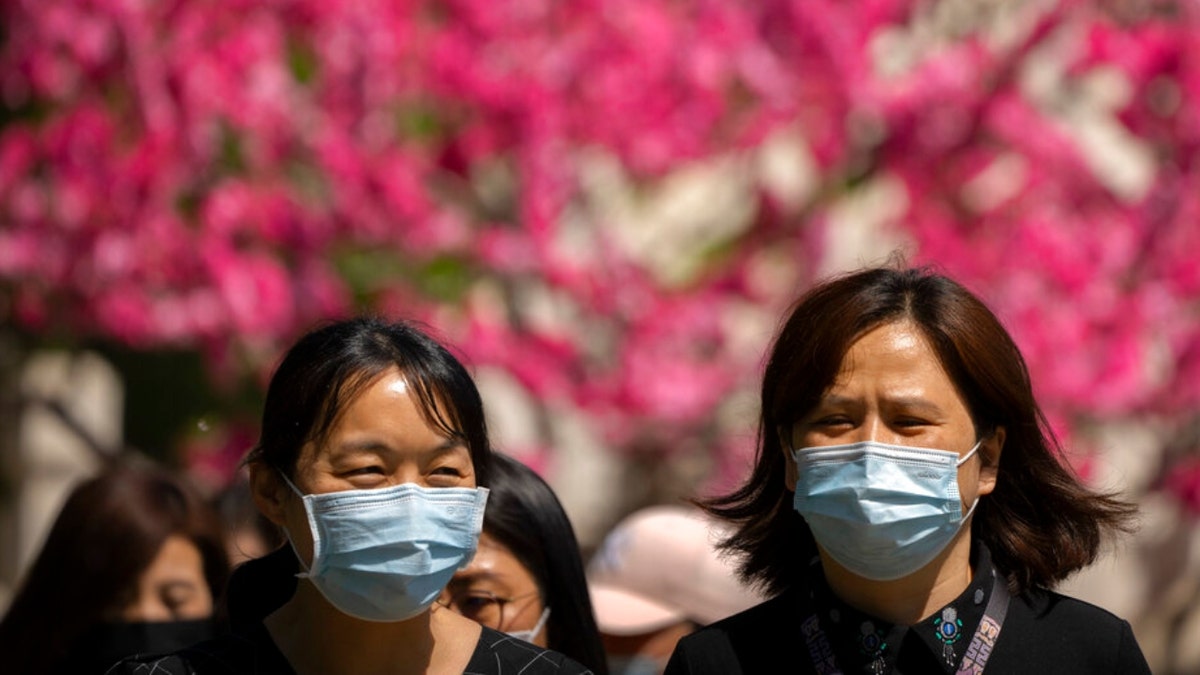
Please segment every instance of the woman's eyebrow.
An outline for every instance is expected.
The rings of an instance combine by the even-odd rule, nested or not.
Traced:
[[[469,449],[463,440],[455,438],[445,438],[442,442],[428,450],[425,454],[432,456],[436,456],[460,451]]]
[[[842,407],[854,405],[859,405],[860,401],[856,398],[835,394],[824,394],[817,402],[816,407]]]
[[[884,401],[888,406],[933,413],[942,413],[942,408],[938,404],[925,397],[918,395],[898,395],[894,396],[885,396]],[[861,401],[857,398],[835,394],[825,394],[817,403],[813,410],[815,412],[824,408],[835,408],[856,407],[861,405]]]
[[[340,442],[334,446],[332,455],[349,455],[369,453],[391,452],[392,450],[387,444],[381,441],[373,439],[364,439],[360,440],[349,440]]]
[[[163,582],[160,587],[163,592],[172,593],[178,591],[192,591],[197,589],[199,585],[196,581],[189,579],[173,579]]]
[[[350,439],[342,440],[335,445],[333,449],[349,452],[361,452],[392,451],[393,447],[390,443],[376,438],[368,438]],[[447,452],[466,447],[463,440],[446,436],[437,444],[427,448],[424,452],[430,454]]]
[[[493,570],[483,569],[481,570],[469,570],[456,575],[448,585],[451,588],[461,588],[480,581],[496,581],[502,577]]]
[[[907,410],[914,410],[935,413],[942,413],[942,408],[938,404],[924,397],[918,396],[906,396],[902,396],[886,397],[885,400],[890,406],[903,408]]]

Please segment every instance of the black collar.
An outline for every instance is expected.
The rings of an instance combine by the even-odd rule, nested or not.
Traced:
[[[837,659],[847,673],[936,672],[953,673],[983,615],[992,590],[993,572],[990,554],[985,546],[976,542],[972,549],[972,582],[956,599],[917,624],[910,626],[893,624],[851,607],[836,596],[828,586],[819,564],[813,566],[814,572],[808,585],[811,606],[828,636]]]

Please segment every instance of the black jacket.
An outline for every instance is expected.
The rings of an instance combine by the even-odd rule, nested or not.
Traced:
[[[891,626],[846,606],[831,593],[818,570],[808,584],[691,634],[680,641],[666,669],[666,675],[788,673],[866,673],[877,672],[927,675],[955,672],[982,618],[993,587],[990,560],[981,546],[973,582],[962,595],[940,612],[915,626]],[[1029,673],[1147,675],[1151,672],[1127,622],[1100,608],[1050,591],[1036,591],[1013,597],[984,671],[989,675]],[[838,670],[818,670],[810,653],[817,643],[805,636],[812,633],[813,620],[821,627]],[[960,638],[949,645],[937,635],[944,616],[961,622]],[[866,646],[886,646],[869,654]]]
[[[295,675],[295,671],[274,643],[263,622],[264,618],[288,600],[295,591],[297,566],[294,553],[286,546],[263,558],[245,563],[236,570],[230,581],[227,596],[231,633],[164,656],[127,659],[110,668],[107,675]],[[484,626],[464,675],[506,675],[520,673],[527,675],[588,675],[591,671],[561,654],[535,646]]]

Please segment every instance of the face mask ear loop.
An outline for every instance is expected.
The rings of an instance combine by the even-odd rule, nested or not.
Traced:
[[[968,453],[963,456],[957,461],[956,466],[961,467],[965,463],[970,460],[973,455],[975,455],[978,450],[981,446],[983,440],[981,437]]]
[[[311,568],[305,561],[295,545],[293,538],[285,525],[281,528],[283,528],[289,543],[300,564],[304,571],[296,574],[296,578],[308,578],[311,574]],[[305,496],[286,475],[283,471],[277,469],[280,476],[296,495],[300,497],[303,503]],[[313,542],[314,556],[318,545],[316,528],[311,527],[311,518],[309,518],[310,522],[310,530],[313,536]],[[306,503],[305,508],[307,516],[308,509]]]
[[[549,606],[545,607],[541,616],[532,631],[531,638],[536,638],[541,632],[548,620],[551,610]]]
[[[285,482],[296,494],[302,498],[305,496],[294,484],[286,475],[282,470],[277,469],[280,476]]]
[[[532,643],[542,631],[547,621],[550,614],[550,606],[544,607],[544,609],[538,621],[533,628],[526,631],[513,631],[506,634]]]
[[[978,450],[981,446],[983,439],[981,438],[968,453],[958,460],[956,466],[960,467],[972,457]],[[972,504],[960,520],[960,525],[965,522],[971,517],[979,502],[979,496],[977,495]]]
[[[960,525],[967,522],[967,520],[971,517],[979,502],[979,498],[977,495],[976,497],[966,514],[964,514],[960,520]]]

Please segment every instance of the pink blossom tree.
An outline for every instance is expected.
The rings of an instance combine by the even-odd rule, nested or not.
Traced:
[[[1200,278],[1196,156],[1200,158],[1200,18],[1191,2],[1006,4],[959,16],[953,3],[877,0],[852,2],[587,0],[583,2],[212,0],[8,0],[0,11],[0,318],[27,331],[201,351],[217,383],[260,379],[282,346],[315,320],[364,310],[400,313],[438,326],[475,364],[507,373],[547,414],[561,405],[579,410],[614,451],[664,459],[680,452],[708,452],[728,476],[752,445],[748,415],[729,400],[751,394],[774,319],[803,285],[829,269],[840,204],[866,184],[891,182],[903,196],[884,228],[907,243],[911,262],[938,264],[987,298],[1011,327],[1027,357],[1043,404],[1084,470],[1098,423],[1126,419],[1151,420],[1165,429],[1166,456],[1157,483],[1199,508],[1195,464],[1200,394]],[[781,174],[767,167],[770,147],[796,135],[809,177],[798,179],[796,159]],[[675,218],[679,175],[709,171],[698,206]],[[656,240],[665,222],[685,234]]]

